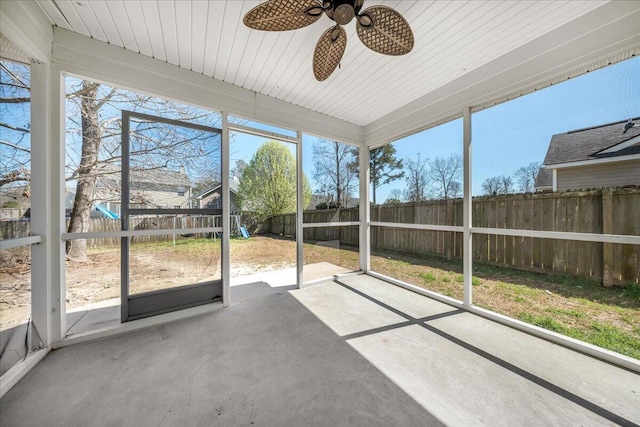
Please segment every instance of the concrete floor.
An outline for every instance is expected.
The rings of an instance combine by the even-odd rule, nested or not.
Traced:
[[[116,330],[121,324],[121,315],[120,298],[114,298],[67,311],[67,327],[66,338],[93,331],[112,328]],[[264,272],[231,278],[231,287],[250,283],[263,282],[269,283],[273,286],[287,286],[296,284],[296,267]],[[303,282],[313,282],[349,272],[347,269],[327,262],[303,265]],[[8,345],[12,358],[7,358],[6,366],[11,367],[17,361],[21,360],[24,356],[24,345]],[[10,344],[24,342],[25,333],[0,334],[0,348],[5,348],[4,341],[4,336],[13,337]]]
[[[273,287],[264,282],[233,286],[231,307],[173,323],[54,350],[0,401],[0,426],[176,425],[254,425],[274,426],[343,425],[383,426],[476,425],[509,426],[536,425],[637,425],[640,421],[640,376],[632,373],[361,274],[299,290],[291,286]]]

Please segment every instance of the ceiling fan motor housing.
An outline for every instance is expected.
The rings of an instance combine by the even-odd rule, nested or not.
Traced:
[[[326,15],[340,25],[346,25],[357,15],[362,7],[364,0],[334,0],[330,1],[325,1]]]

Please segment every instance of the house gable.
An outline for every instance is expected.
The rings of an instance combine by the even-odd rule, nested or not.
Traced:
[[[615,145],[600,152],[597,154],[608,154],[619,153],[623,151],[640,152],[640,135],[639,135],[619,144]]]

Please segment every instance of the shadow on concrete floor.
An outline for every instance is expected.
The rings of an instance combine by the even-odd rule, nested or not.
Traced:
[[[287,291],[258,283],[248,285],[237,303],[226,309],[160,326],[63,348],[52,352],[2,398],[1,425],[31,425],[42,423],[61,425],[152,425],[156,426],[193,425],[262,425],[271,426],[332,425],[394,426],[443,425],[320,321]]]
[[[391,425],[395,426],[452,425],[577,425],[590,426],[613,425],[633,426],[639,423],[640,376],[636,374],[365,275],[357,275],[302,289],[259,282],[232,287],[234,303],[228,308],[142,330],[66,347],[52,352],[1,400],[0,425],[36,425],[43,423],[62,425],[280,425]]]

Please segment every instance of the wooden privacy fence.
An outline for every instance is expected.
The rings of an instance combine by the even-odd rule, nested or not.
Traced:
[[[473,198],[473,227],[605,234],[640,235],[640,188],[629,188],[526,194]],[[568,274],[596,278],[606,285],[640,281],[640,245],[629,245],[540,238],[473,234],[473,260],[535,272],[560,272]],[[371,227],[372,250],[387,250],[416,255],[429,253],[452,257],[462,257],[462,233],[401,229],[385,227]],[[371,221],[416,224],[447,225],[461,226],[463,218],[462,199],[406,204],[372,206]],[[338,240],[343,244],[358,245],[358,227],[305,228],[304,240]],[[358,221],[358,209],[304,212],[304,223],[348,221]],[[275,216],[263,228],[273,233],[295,236],[295,214]]]
[[[140,217],[130,218],[130,230],[161,230],[215,227],[221,227],[221,216],[163,216],[161,217]],[[3,239],[7,239],[30,236],[30,221],[26,220],[0,221],[0,235]],[[121,231],[121,221],[104,218],[90,218],[89,223],[89,232],[106,232]],[[120,245],[121,241],[119,237],[87,239],[87,248],[95,248]],[[165,242],[174,240],[174,235],[167,231],[167,235],[141,236],[132,237],[132,242],[139,243]],[[175,240],[182,240],[195,236],[187,232],[183,235],[179,233],[175,236]],[[239,218],[239,224],[254,223],[255,219],[251,217],[246,218]],[[235,218],[231,221],[232,233],[237,233]],[[197,233],[195,237],[211,236],[209,233]],[[68,229],[69,219],[66,219],[66,226]]]

